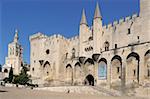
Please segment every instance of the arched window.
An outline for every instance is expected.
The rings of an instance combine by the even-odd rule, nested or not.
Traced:
[[[106,59],[102,58],[101,60],[100,58],[98,69],[98,78],[101,79],[106,79],[107,77],[107,63]]]
[[[50,52],[49,49],[47,49],[46,52],[47,56]]]
[[[72,58],[75,58],[75,53],[76,51],[74,47],[72,50]]]
[[[6,69],[5,68],[4,73],[8,73],[8,70]]]

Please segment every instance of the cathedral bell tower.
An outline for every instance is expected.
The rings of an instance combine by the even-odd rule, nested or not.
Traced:
[[[18,39],[19,39],[18,35],[18,31],[16,28],[15,33],[15,35],[13,41],[14,42],[9,43],[8,48],[8,58],[7,56],[5,62],[7,63],[4,63],[12,67],[13,69],[14,74],[17,75],[20,73],[21,66],[23,62],[22,53],[23,53],[23,49],[21,45],[19,44]]]

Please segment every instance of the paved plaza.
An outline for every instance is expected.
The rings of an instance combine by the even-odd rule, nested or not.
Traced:
[[[143,98],[129,97],[123,96],[125,97],[113,97],[107,96],[95,95],[83,94],[67,93],[56,93],[48,91],[40,91],[28,89],[14,88],[0,87],[0,99],[145,99]]]

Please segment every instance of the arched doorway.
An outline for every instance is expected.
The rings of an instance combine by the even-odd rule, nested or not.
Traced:
[[[77,62],[74,67],[74,72],[75,84],[77,85],[82,82],[81,77],[82,79],[82,73],[81,64],[78,62]]]
[[[73,69],[71,65],[72,64],[68,64],[66,67],[66,79],[68,83],[69,84],[73,84]]]
[[[112,77],[111,75],[111,81],[116,83],[120,85],[121,83],[122,69],[122,58],[120,56],[116,55],[112,58],[111,63],[111,73]]]
[[[139,82],[139,66],[140,58],[138,54],[134,52],[130,53],[127,57],[127,61],[126,74],[126,79],[127,83]]]
[[[94,60],[90,58],[88,58],[84,63],[84,72],[86,72],[88,74],[94,74],[95,67],[94,66]]]
[[[94,86],[94,77],[90,74],[86,76],[85,81],[85,85],[89,85]]]
[[[43,66],[43,76],[47,77],[47,76],[51,75],[52,71],[52,69],[50,63],[47,61],[46,61]]]
[[[145,74],[144,73],[145,79],[150,80],[150,50],[149,50],[145,53],[144,62],[144,72]]]

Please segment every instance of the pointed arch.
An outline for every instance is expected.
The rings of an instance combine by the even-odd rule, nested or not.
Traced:
[[[72,68],[71,64],[67,64],[66,68],[70,67],[71,68]]]
[[[80,66],[81,68],[81,66],[80,62],[76,62],[78,63],[75,63],[75,67],[78,66]]]
[[[47,61],[46,61],[43,66],[44,69],[48,64],[50,67],[50,63]]]
[[[136,60],[140,61],[140,57],[137,53],[133,52],[131,53],[127,56],[127,60],[128,59],[131,57],[135,57],[136,59]]]
[[[94,60],[90,58],[88,58],[84,63],[84,64],[89,63],[93,65],[94,65]]]
[[[101,58],[98,63],[99,63],[98,68],[98,77],[101,81],[102,80],[105,79],[103,80],[107,79],[107,60],[105,58]]]
[[[150,54],[150,50],[148,50],[145,54],[145,56],[149,54]]]
[[[121,84],[121,80],[122,70],[122,59],[119,55],[115,55],[111,60],[111,76],[112,74],[111,78],[112,84],[114,82],[119,85]]]
[[[111,60],[111,62],[116,59],[120,61],[122,65],[122,59],[119,55],[115,55]]]
[[[140,76],[139,71],[139,66],[140,58],[139,54],[135,52],[131,52],[127,57],[126,59],[127,61],[126,71],[127,71],[126,81],[129,81],[126,83],[131,83],[138,82],[139,84],[139,74]]]

